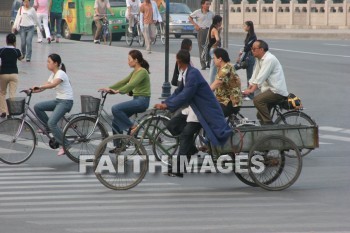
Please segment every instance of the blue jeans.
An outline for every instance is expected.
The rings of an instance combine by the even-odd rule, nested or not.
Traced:
[[[27,60],[30,60],[32,55],[32,41],[34,34],[34,26],[25,27],[21,26],[20,29],[21,47],[21,51],[23,55],[24,56],[25,56]]]
[[[38,103],[34,106],[34,109],[36,114],[40,120],[44,123],[45,127],[49,129],[52,133],[57,142],[61,145],[63,145],[63,135],[62,131],[57,125],[58,121],[68,112],[72,109],[73,104],[73,100],[56,99],[54,100],[46,101]],[[46,111],[52,111],[52,113],[50,117],[49,118],[45,112]]]
[[[112,120],[113,133],[120,133],[120,134],[125,130],[130,128],[133,124],[129,118],[131,116],[136,113],[140,113],[146,111],[149,106],[150,98],[151,97],[141,96],[135,96],[134,95],[133,100],[128,101],[112,106],[113,122]]]
[[[50,19],[51,35],[55,36],[56,35],[57,38],[61,38],[61,27],[62,17],[62,13],[50,12]],[[56,33],[55,34],[55,29],[56,29]]]
[[[211,57],[210,67],[209,74],[210,81],[209,85],[211,85],[215,80],[215,79],[217,72],[217,67],[215,65],[213,57],[214,57],[214,52],[215,48],[211,48],[209,52],[209,56]]]

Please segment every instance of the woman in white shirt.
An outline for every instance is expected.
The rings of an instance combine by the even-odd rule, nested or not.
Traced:
[[[23,6],[20,7],[17,13],[15,21],[12,30],[14,33],[19,27],[19,31],[21,39],[21,51],[23,56],[26,57],[26,62],[30,62],[32,54],[32,41],[34,34],[34,26],[36,25],[40,25],[40,22],[38,20],[37,15],[34,8],[30,6],[30,1],[28,0],[23,0]]]
[[[66,70],[64,65],[61,61],[61,57],[57,54],[52,54],[48,56],[47,67],[52,73],[47,82],[39,87],[38,86],[32,87],[35,93],[43,91],[47,89],[56,89],[56,99],[37,103],[34,107],[35,112],[40,120],[45,124],[46,130],[52,133],[56,140],[61,146],[65,143],[66,144],[67,142],[63,142],[63,134],[61,129],[57,125],[58,122],[68,111],[69,113],[73,105],[73,92],[71,84],[67,75],[65,72]],[[62,146],[58,153],[59,156],[65,154]],[[49,118],[45,112],[46,111],[53,111]]]

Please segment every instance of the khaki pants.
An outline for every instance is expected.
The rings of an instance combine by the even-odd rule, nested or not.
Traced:
[[[257,117],[261,122],[261,124],[272,124],[273,122],[270,114],[271,110],[274,106],[285,98],[284,96],[277,94],[273,93],[270,89],[254,97],[253,101],[254,105],[257,109],[258,110]]]
[[[100,36],[102,28],[101,20],[99,19],[94,19],[96,27],[96,32],[94,36],[94,40],[99,40],[100,38]]]
[[[143,34],[144,36],[146,48],[147,51],[151,51],[151,42],[154,40],[155,36],[156,29],[155,24],[144,24]]]
[[[6,95],[7,91],[7,86],[9,86],[9,97],[11,98],[15,97],[16,93],[17,86],[18,80],[18,74],[1,74],[0,77],[0,113],[7,113]]]

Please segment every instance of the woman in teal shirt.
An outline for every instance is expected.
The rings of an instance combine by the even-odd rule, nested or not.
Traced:
[[[114,94],[127,94],[132,93],[133,97],[132,100],[117,104],[112,107],[113,120],[112,125],[113,129],[113,133],[117,133],[122,134],[123,130],[127,130],[128,129],[133,130],[137,126],[128,118],[134,114],[139,113],[146,111],[149,106],[150,98],[150,87],[149,66],[148,62],[144,59],[142,53],[138,50],[130,50],[128,57],[128,64],[133,70],[127,77],[111,86],[108,88],[103,88],[99,90],[110,92]]]
[[[56,43],[59,43],[59,38],[61,38],[61,26],[62,18],[63,6],[64,0],[51,0],[50,9],[50,17],[51,37],[51,41],[55,41],[56,40]],[[56,32],[55,30],[56,28]]]

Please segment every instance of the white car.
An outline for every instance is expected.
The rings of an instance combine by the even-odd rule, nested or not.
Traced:
[[[197,37],[197,32],[194,27],[194,25],[188,20],[189,16],[192,12],[189,7],[185,4],[181,3],[170,3],[169,14],[169,34],[174,34],[176,38],[180,38],[182,34],[183,35],[192,35],[196,37]]]

